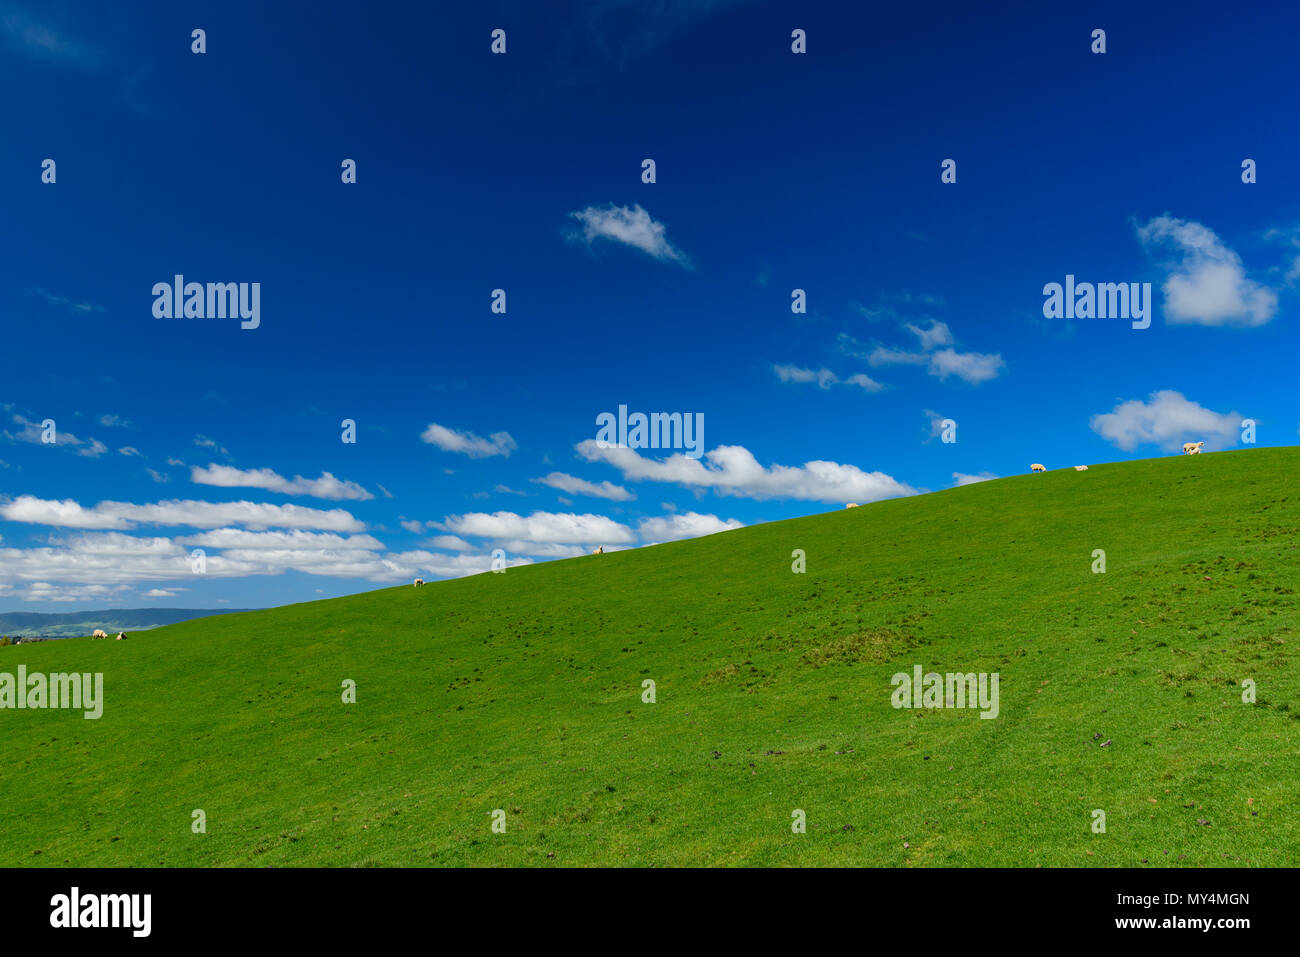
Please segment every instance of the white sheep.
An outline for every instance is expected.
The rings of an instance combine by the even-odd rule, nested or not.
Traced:
[[[124,633],[118,633],[115,640],[125,640],[128,636]]]
[[[599,555],[603,554],[603,545],[597,548],[592,554]]]
[[[95,629],[92,634],[91,638],[108,638],[107,634],[104,630],[100,629]]]
[[[1072,468],[1077,471],[1087,471],[1089,467],[1086,465],[1077,465]]]
[[[1191,442],[1184,443],[1183,448],[1184,454],[1198,454],[1201,452],[1202,448],[1205,443],[1202,441],[1193,443]]]
[[[413,583],[416,588],[425,584],[424,580],[420,578],[416,578]]]
[[[1036,472],[1045,472],[1046,470],[1045,466],[1041,464],[1035,463],[1031,465],[1031,471]]]
[[[858,503],[850,503],[846,504],[845,508],[854,508],[858,507]]]

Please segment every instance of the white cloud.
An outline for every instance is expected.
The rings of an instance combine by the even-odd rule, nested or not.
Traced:
[[[100,416],[98,420],[104,427],[114,427],[131,429],[135,427],[132,422],[125,418],[116,414],[106,414]]]
[[[219,445],[216,441],[205,435],[200,434],[195,436],[193,442],[195,446],[208,449],[216,452],[225,457],[229,457],[229,451],[223,446]],[[167,464],[183,464],[169,459]]]
[[[191,469],[191,481],[196,484],[220,487],[246,487],[257,488],[288,495],[302,495],[331,500],[368,500],[374,498],[373,494],[357,483],[338,479],[329,472],[325,472],[317,479],[306,479],[297,475],[290,481],[269,468],[242,470],[230,466],[210,464],[205,469],[194,465]]]
[[[635,495],[625,488],[605,480],[598,484],[560,472],[553,472],[544,477],[531,479],[533,481],[565,492],[616,501],[629,501],[635,499]]]
[[[165,483],[170,481],[170,477],[151,468],[146,468],[146,470],[155,483]]]
[[[815,370],[784,364],[776,364],[773,368],[782,383],[816,383],[820,389],[827,389],[832,385],[838,383],[838,376],[830,370],[825,368]]]
[[[1205,441],[1207,450],[1220,449],[1235,443],[1242,417],[1238,412],[1217,413],[1185,398],[1181,393],[1169,389],[1151,393],[1147,401],[1129,400],[1116,405],[1112,412],[1094,415],[1089,422],[1092,430],[1122,450],[1132,451],[1140,444],[1155,445],[1167,451],[1179,451],[1184,441]]]
[[[143,457],[141,452],[133,446],[127,446],[118,449],[119,454],[130,457]]]
[[[946,323],[932,319],[928,328],[923,329],[911,323],[905,324],[904,328],[918,336],[922,350],[927,351],[942,346],[950,346],[955,343],[951,331]]]
[[[867,375],[859,373],[843,380],[843,384],[857,386],[869,392],[876,392],[884,389],[884,385],[872,379]]]
[[[369,534],[356,534],[344,537],[334,533],[320,533],[301,530],[255,532],[231,527],[225,527],[204,532],[194,536],[175,539],[180,544],[192,547],[226,549],[289,549],[296,550],[319,549],[347,550],[351,549],[372,550],[382,550],[385,546]]]
[[[832,371],[824,367],[816,370],[785,364],[777,364],[772,367],[782,383],[816,383],[819,388],[825,390],[836,384],[853,385],[870,392],[880,391],[885,387],[864,374],[859,373],[842,380]]]
[[[1165,317],[1172,323],[1251,327],[1267,323],[1276,313],[1278,298],[1276,292],[1248,278],[1240,256],[1221,241],[1214,231],[1199,223],[1177,219],[1166,214],[1136,228],[1139,240],[1149,251],[1172,246],[1179,258],[1164,264],[1168,274],[1163,284]]]
[[[636,542],[635,536],[630,528],[604,516],[594,514],[556,513],[535,511],[527,517],[511,512],[499,511],[494,513],[471,513],[446,517],[443,524],[448,531],[458,534],[504,541],[511,540],[543,544],[591,544]]]
[[[872,368],[886,365],[913,364],[922,365],[930,361],[924,353],[912,352],[877,345],[866,357]]]
[[[495,432],[487,440],[471,432],[450,429],[435,423],[430,423],[420,437],[422,441],[446,451],[464,454],[472,458],[482,458],[500,455],[507,458],[517,447],[515,440],[506,432]]]
[[[124,529],[139,524],[201,528],[216,528],[228,525],[239,525],[254,529],[277,528],[300,528],[342,532],[364,531],[364,525],[345,510],[335,509],[327,511],[294,505],[276,505],[243,501],[219,503],[190,500],[171,500],[143,505],[105,500],[88,510],[72,499],[61,501],[45,500],[29,495],[21,495],[11,501],[0,503],[0,518],[11,521],[84,529]]]
[[[29,495],[21,495],[14,499],[0,504],[0,517],[7,521],[49,525],[61,527],[91,529],[124,529],[130,527],[130,523],[123,517],[85,509],[76,501],[69,499],[59,501],[39,499]]]
[[[588,554],[592,549],[587,545],[576,545],[556,543],[537,543],[520,540],[493,540],[492,546],[503,550],[508,554],[526,555],[535,558],[570,558]],[[605,550],[610,552],[612,547]]]
[[[920,340],[921,350],[915,351],[876,344],[869,353],[861,351],[863,346],[851,336],[841,333],[837,341],[837,348],[846,353],[865,359],[874,368],[882,366],[909,365],[925,366],[927,373],[942,380],[955,376],[973,385],[997,378],[1006,364],[1001,355],[959,351],[953,347],[954,339],[948,324],[930,319],[930,325],[925,329],[909,322],[903,326]]]
[[[443,535],[433,537],[425,543],[428,547],[441,550],[452,551],[469,551],[474,548],[470,543],[459,537],[454,535]]]
[[[704,460],[689,458],[679,453],[662,460],[645,459],[635,450],[617,447],[601,448],[595,440],[585,440],[576,446],[578,453],[590,461],[605,462],[620,470],[626,480],[644,480],[675,483],[689,488],[713,490],[716,494],[760,499],[789,499],[828,502],[864,502],[913,494],[916,490],[879,471],[867,473],[854,466],[827,461],[811,461],[800,467],[777,465],[762,467],[748,450],[740,446],[719,446],[705,455]]]
[[[985,471],[974,474],[970,474],[955,472],[953,473],[954,487],[958,487],[987,481],[998,478],[996,474]]]
[[[646,542],[664,542],[704,536],[727,530],[744,527],[742,523],[734,519],[723,520],[712,514],[704,515],[694,511],[644,519],[638,526],[640,537]]]
[[[142,593],[142,596],[148,598],[168,598],[175,597],[178,591],[183,589],[168,589],[154,588]]]
[[[971,384],[976,384],[996,378],[1005,364],[1002,357],[996,354],[960,353],[953,349],[947,348],[930,354],[928,373],[943,380],[950,375],[954,375]]]
[[[55,423],[50,434],[53,441],[46,443],[42,437],[48,432],[41,422],[31,419],[20,413],[12,411],[13,406],[6,405],[13,423],[22,427],[21,431],[15,432],[0,429],[0,436],[9,442],[70,447],[74,449],[78,455],[89,457],[98,457],[107,451],[107,446],[93,437],[87,441],[57,426],[57,420],[50,419]]]
[[[602,207],[593,206],[568,214],[582,225],[582,232],[574,235],[589,245],[599,240],[606,240],[632,246],[659,260],[676,262],[690,269],[689,258],[666,240],[666,226],[652,218],[648,212],[637,203],[633,207],[609,205]]]

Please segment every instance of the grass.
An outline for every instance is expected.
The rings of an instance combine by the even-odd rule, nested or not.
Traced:
[[[71,711],[0,710],[0,864],[12,866],[445,866],[464,865],[1297,866],[1300,832],[1292,808],[1300,767],[1300,676],[1296,664],[1300,448],[1275,448],[1121,463],[1026,475],[647,548],[167,626],[118,643],[77,638],[0,650],[0,670],[104,672],[106,705],[98,722]],[[976,710],[894,710],[890,677],[919,663],[928,671],[999,673],[1000,717],[983,721]],[[806,551],[807,573],[792,574],[792,550]],[[356,681],[356,704],[341,703],[343,680]],[[192,810],[206,812],[207,833],[191,832]],[[806,812],[807,833],[791,833],[793,810]],[[1241,682],[1256,682],[1258,701],[1243,704]],[[1092,833],[1093,809],[1106,812],[1106,833]],[[506,833],[492,833],[493,810],[506,811]],[[1094,549],[1106,550],[1106,573],[1093,574]],[[655,681],[657,703],[642,703],[644,679]]]

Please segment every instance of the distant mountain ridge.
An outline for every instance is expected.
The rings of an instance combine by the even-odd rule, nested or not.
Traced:
[[[0,614],[0,635],[43,637],[68,637],[90,635],[96,628],[111,632],[135,630],[139,631],[203,617],[246,611],[251,609],[203,609],[147,608],[143,609],[117,609],[60,613],[15,612]]]

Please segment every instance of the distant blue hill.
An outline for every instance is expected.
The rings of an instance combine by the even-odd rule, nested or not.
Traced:
[[[197,609],[149,608],[145,609],[118,609],[61,613],[46,613],[24,612],[0,613],[0,635],[55,638],[90,635],[96,628],[112,633],[123,631],[140,631],[193,619],[250,610],[246,609]]]

